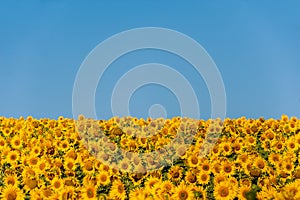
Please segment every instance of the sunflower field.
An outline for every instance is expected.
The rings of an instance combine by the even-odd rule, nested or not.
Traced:
[[[56,120],[48,119],[35,119],[31,117],[17,119],[0,117],[0,198],[9,200],[38,199],[54,200],[81,199],[141,200],[148,199],[168,200],[219,199],[229,200],[240,199],[300,199],[300,166],[299,162],[300,140],[300,120],[295,117],[289,117],[284,115],[279,119],[248,119],[244,117],[236,119],[219,119],[199,120],[176,117],[169,119],[139,119],[132,117],[121,118],[115,117],[108,120],[97,120],[87,119],[82,116],[77,120],[60,117]]]

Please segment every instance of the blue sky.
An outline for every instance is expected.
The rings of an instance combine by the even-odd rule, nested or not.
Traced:
[[[299,82],[300,68],[300,1],[251,1],[245,0],[222,3],[215,1],[113,1],[66,1],[62,0],[42,1],[0,1],[0,83],[1,87],[0,106],[0,116],[15,117],[32,115],[37,118],[56,118],[61,115],[72,118],[72,91],[77,72],[82,62],[92,49],[110,36],[129,29],[143,27],[162,27],[172,29],[186,34],[202,45],[210,55],[218,67],[224,82],[227,98],[227,117],[236,118],[242,116],[253,118],[263,116],[267,118],[278,118],[283,114],[300,117],[300,86]],[[96,106],[98,118],[108,118],[112,116],[110,105],[111,92],[118,79],[127,71],[139,64],[154,62],[166,64],[179,71],[190,81],[199,100],[201,114],[201,118],[208,118],[210,114],[210,101],[208,91],[203,80],[185,61],[170,53],[154,50],[144,50],[140,52],[133,52],[116,60],[103,76],[98,85],[96,96]],[[180,115],[180,108],[175,95],[166,88],[156,85],[146,85],[135,92],[130,101],[130,107],[131,115],[144,118],[148,116],[148,109],[154,104],[164,104],[168,117]]]

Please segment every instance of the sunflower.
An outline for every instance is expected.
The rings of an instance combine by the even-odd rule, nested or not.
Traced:
[[[51,185],[53,188],[53,189],[57,191],[63,188],[64,184],[63,186],[63,180],[57,177],[54,177],[51,181]]]
[[[106,171],[100,171],[98,175],[97,174],[97,178],[99,182],[99,184],[104,185],[106,185],[110,183],[110,177],[108,172]]]
[[[263,171],[261,172],[265,172],[269,169],[268,168],[267,164],[263,158],[259,157],[257,157],[254,161],[254,166],[261,170]]]
[[[122,159],[118,164],[118,168],[123,171],[127,172],[131,170],[132,168],[130,162],[130,160],[125,158],[126,159]]]
[[[220,149],[221,147],[221,151],[224,156],[227,156],[231,154],[232,152],[232,148],[230,143],[228,142],[224,142],[222,143]]]
[[[163,191],[167,192],[171,192],[173,190],[174,186],[171,181],[167,180],[166,180],[162,182],[160,186]]]
[[[20,149],[22,147],[22,143],[20,137],[17,135],[16,135],[11,139],[10,143],[12,148],[15,149]]]
[[[230,200],[234,199],[235,196],[233,188],[232,188],[228,185],[229,184],[225,182],[221,182],[221,183],[215,186],[214,191],[214,197],[219,200]]]
[[[66,170],[71,170],[71,171],[75,170],[76,166],[76,165],[75,161],[71,158],[66,158],[64,161],[64,166]]]
[[[81,191],[81,194],[83,199],[96,199],[97,191],[94,185],[87,185],[86,187],[85,185]]]
[[[207,172],[203,171],[201,171],[197,176],[197,180],[199,184],[203,185],[207,185],[208,184],[210,180],[210,176]]]
[[[182,175],[182,171],[181,167],[176,165],[177,166],[172,166],[169,171],[168,174],[168,178],[172,181],[176,182],[180,180],[181,180]]]
[[[9,175],[4,177],[4,181],[6,185],[8,185],[17,186],[18,184],[18,179],[17,175],[13,174],[14,175]]]
[[[64,186],[60,193],[60,199],[76,199],[76,194],[74,188],[75,187],[69,186]]]
[[[185,178],[186,183],[192,184],[196,184],[197,180],[197,177],[195,173],[191,170],[189,171],[187,171],[185,177]]]
[[[4,130],[2,132],[5,137],[9,137],[12,132],[12,129],[8,128],[4,128]]]
[[[29,156],[29,158],[27,158],[27,163],[30,164],[28,165],[32,167],[37,165],[39,160],[38,159],[36,156]]]
[[[7,147],[7,143],[5,139],[0,135],[0,150],[5,149],[3,148]]]
[[[199,157],[197,154],[194,154],[190,155],[187,159],[187,163],[189,167],[197,167],[200,162]]]
[[[69,147],[69,143],[68,140],[63,140],[60,144],[60,149],[64,151],[67,151]]]
[[[156,184],[160,182],[160,179],[156,177],[149,176],[145,182],[145,188],[152,189]]]
[[[129,199],[136,200],[144,200],[145,197],[144,196],[143,188],[136,188],[132,190],[131,189],[129,195]]]
[[[200,186],[193,186],[191,190],[193,191],[194,195],[193,199],[198,200],[200,200],[207,199],[206,195],[207,196],[206,192],[204,188]]]
[[[39,146],[34,146],[31,151],[30,154],[30,155],[39,156],[41,152],[41,147]]]
[[[106,200],[107,199],[107,195],[103,193],[100,193],[98,196],[98,200]]]
[[[0,199],[9,200],[22,200],[24,199],[24,195],[23,193],[18,187],[10,185],[7,185],[2,191],[0,197],[2,198]]]
[[[6,161],[11,164],[14,165],[15,165],[17,161],[19,158],[19,152],[18,152],[14,150],[13,150],[9,152],[8,153],[6,157]]]
[[[110,192],[110,196],[114,199],[123,200],[125,200],[126,196],[126,191],[124,185],[120,180],[117,180],[113,182]]]
[[[201,164],[199,168],[200,171],[203,171],[209,174],[211,173],[211,167],[209,162],[206,158],[203,163],[202,161]]]
[[[234,172],[234,168],[230,162],[225,161],[225,162],[222,163],[222,168],[224,173],[228,176],[229,176],[233,175],[235,171]]]
[[[27,190],[31,190],[38,187],[39,183],[37,179],[35,178],[27,177],[23,177],[22,181],[24,185],[24,188]]]
[[[187,185],[183,182],[181,182],[180,185],[175,188],[174,189],[173,199],[182,200],[192,200],[193,198],[193,192],[190,186]]]
[[[283,171],[287,174],[292,174],[292,173],[294,170],[294,164],[288,160],[285,160],[281,162],[281,166]]]
[[[277,166],[279,163],[281,159],[281,158],[280,154],[275,153],[271,153],[268,158],[269,162],[273,165]]]
[[[220,173],[214,176],[214,184],[217,185],[221,183],[222,182],[223,182],[227,180],[227,178],[226,174],[222,172],[223,173]]]

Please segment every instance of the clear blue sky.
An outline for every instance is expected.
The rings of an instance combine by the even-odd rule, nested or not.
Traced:
[[[222,75],[226,90],[227,98],[227,116],[233,118],[244,116],[254,118],[262,116],[266,118],[278,118],[283,113],[300,118],[300,1],[259,1],[241,0],[221,2],[221,1],[87,1],[44,0],[26,1],[6,0],[0,2],[0,83],[1,87],[0,104],[0,116],[15,117],[31,115],[38,118],[56,118],[61,115],[72,118],[72,91],[77,72],[84,59],[94,47],[107,38],[119,32],[134,28],[151,26],[158,27],[163,27],[179,31],[193,38],[205,48],[217,65]],[[111,118],[110,103],[110,97],[114,84],[127,71],[137,65],[149,62],[155,62],[167,64],[180,71],[187,64],[174,55],[153,50],[134,52],[118,59],[108,70],[98,86],[96,97],[97,103],[96,107],[99,118]],[[139,117],[147,117],[149,107],[153,104],[159,103],[164,105],[169,117],[180,115],[180,110],[175,95],[165,88],[154,85],[148,85],[136,91],[130,102],[131,115]],[[191,68],[187,67],[181,71],[193,85],[200,103],[201,118],[206,118],[210,116],[210,102],[207,89],[202,79]]]

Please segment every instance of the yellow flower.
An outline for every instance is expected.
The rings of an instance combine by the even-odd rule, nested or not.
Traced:
[[[174,187],[174,191],[173,198],[171,199],[184,200],[192,200],[194,195],[193,194],[191,187],[187,185],[183,182],[181,182],[179,186],[175,188]]]
[[[76,165],[75,161],[71,158],[66,158],[64,161],[64,166],[66,170],[71,170],[71,171],[75,170],[76,166]]]
[[[51,182],[51,185],[55,191],[57,191],[63,188],[64,187],[63,182],[60,178],[56,177],[54,177]]]
[[[194,195],[193,199],[198,200],[200,200],[207,199],[207,195],[206,192],[203,187],[199,186],[195,186],[190,189],[193,191]]]
[[[30,164],[28,165],[32,167],[37,165],[38,163],[38,158],[34,156],[31,156],[27,159],[27,163]]]
[[[64,186],[61,192],[60,193],[60,199],[75,199],[76,197],[74,187],[70,186]]]
[[[221,182],[220,184],[216,185],[215,184],[214,193],[214,197],[219,200],[230,200],[234,199],[235,196],[234,191],[227,182]]]
[[[17,135],[15,135],[11,140],[11,142],[10,143],[13,149],[20,149],[22,147],[22,143],[20,137]]]
[[[18,152],[14,150],[9,152],[8,153],[6,157],[6,161],[14,166],[19,158],[19,152]]]
[[[269,162],[274,165],[277,166],[280,162],[281,158],[280,154],[275,153],[271,153],[269,157],[268,158]]]
[[[246,195],[251,189],[251,188],[247,186],[241,185],[238,190],[237,196],[239,200],[247,200]]]
[[[5,177],[4,176],[4,181],[6,185],[10,185],[15,186],[17,187],[18,185],[18,180],[17,175],[13,174],[14,175],[9,175]]]
[[[6,200],[22,200],[24,199],[24,195],[23,193],[18,187],[10,185],[8,185],[2,190],[1,195],[1,199]]]
[[[203,171],[200,171],[200,172],[197,177],[197,179],[198,183],[202,185],[206,185],[208,184],[210,180],[210,176],[207,172]]]
[[[227,156],[231,154],[232,152],[232,148],[230,143],[228,142],[224,142],[222,143],[220,149],[221,147],[221,153],[225,156]]]
[[[181,180],[182,174],[182,170],[179,166],[175,165],[177,166],[172,166],[169,171],[168,174],[168,178],[172,181],[176,182],[180,180]]]
[[[187,170],[185,177],[185,181],[190,184],[196,184],[197,180],[197,177],[194,171],[190,170],[188,172]]]
[[[123,200],[125,200],[126,196],[126,193],[125,188],[122,182],[118,180],[117,180],[113,182],[110,192],[110,196],[114,199]]]
[[[233,170],[235,170],[232,163],[231,163],[227,161],[226,161],[222,163],[222,168],[224,173],[228,176],[229,176],[233,175],[235,171]]]
[[[189,167],[197,167],[200,161],[199,158],[200,158],[198,154],[193,154],[189,156],[188,156],[187,160],[188,162],[187,163]]]
[[[263,171],[261,172],[263,172],[267,171],[268,167],[267,164],[263,158],[259,157],[257,157],[254,162],[255,163],[254,167],[255,166],[259,169]]]
[[[149,176],[147,180],[145,182],[145,187],[149,189],[152,189],[156,184],[160,182],[160,179],[156,177]]]
[[[101,185],[106,185],[110,183],[110,177],[107,171],[100,171],[98,175],[97,176],[98,180]]]
[[[86,185],[88,186],[83,186],[85,187],[81,190],[82,198],[85,199],[96,199],[97,192],[95,186],[93,185]]]

